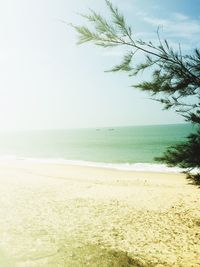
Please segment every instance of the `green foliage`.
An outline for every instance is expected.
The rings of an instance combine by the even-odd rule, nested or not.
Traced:
[[[106,19],[99,14],[91,10],[89,15],[81,15],[90,23],[90,27],[76,26],[72,25],[79,34],[79,44],[87,42],[92,42],[96,45],[101,46],[105,48],[109,47],[118,46],[125,47],[127,51],[120,64],[113,67],[110,71],[112,72],[123,71],[128,73],[129,77],[135,76],[146,70],[151,71],[151,79],[132,86],[148,92],[153,99],[162,103],[165,109],[173,109],[185,118],[185,120],[195,124],[200,125],[200,50],[196,48],[191,55],[182,54],[181,46],[179,45],[177,51],[170,46],[167,40],[161,40],[158,28],[157,35],[158,41],[156,45],[150,41],[148,42],[135,38],[131,27],[127,25],[125,18],[112,4],[109,0],[105,0],[110,12],[110,20]],[[194,135],[189,135],[187,143],[178,145],[169,149],[164,156],[158,159],[172,165],[178,165],[184,168],[199,167],[200,155],[199,143],[200,135],[200,130]],[[134,57],[138,52],[142,53],[145,58],[140,64],[134,64]]]
[[[132,60],[133,55],[132,51],[131,51],[127,53],[124,57],[122,61],[119,65],[114,66],[111,70],[107,71],[108,72],[126,71],[130,71],[132,69],[130,65],[130,64]]]
[[[177,165],[181,167],[182,168],[187,168],[192,169],[197,167],[200,168],[200,159],[199,155],[200,147],[200,130],[198,130],[197,133],[190,134],[187,138],[187,142],[181,143],[177,145],[170,147],[165,153],[163,157],[157,158],[158,160],[165,161],[171,166]]]
[[[158,161],[164,162],[166,163],[170,166],[178,166],[185,169],[191,170],[195,168],[200,168],[200,155],[199,157],[200,149],[200,128],[196,133],[190,134],[187,138],[187,142],[181,143],[171,147],[167,149],[168,150],[164,153],[163,157],[159,157],[155,159]],[[197,173],[196,175],[190,175],[190,179],[191,178],[195,179],[195,182],[200,184],[200,174]]]

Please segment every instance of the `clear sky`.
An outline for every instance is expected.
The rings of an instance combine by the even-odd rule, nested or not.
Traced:
[[[76,46],[76,33],[60,21],[64,20],[76,24],[80,24],[84,21],[76,13],[86,13],[89,7],[106,15],[106,6],[103,0],[94,1],[90,0],[0,0],[0,6],[0,126],[0,130],[11,129],[35,129],[91,127],[131,125],[181,123],[183,119],[171,111],[163,111],[160,104],[148,99],[147,95],[130,87],[137,79],[130,80],[125,74],[109,74],[103,72],[121,60],[121,50],[104,50],[90,45]],[[162,28],[162,33],[172,43],[182,42],[183,49],[189,50],[199,44],[200,34],[200,6],[198,0],[177,0],[171,1],[161,0],[112,0],[122,10],[128,21],[133,27],[135,35],[147,39],[155,39],[155,33],[159,24]]]

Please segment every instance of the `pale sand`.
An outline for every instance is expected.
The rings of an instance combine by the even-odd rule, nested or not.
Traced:
[[[200,266],[200,189],[190,184],[183,174],[139,173],[87,167],[69,166],[50,164],[29,163],[21,161],[0,162],[0,267],[61,267],[68,266],[73,267],[90,266],[94,267],[121,266]]]

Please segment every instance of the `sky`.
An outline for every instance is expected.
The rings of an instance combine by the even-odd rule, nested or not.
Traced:
[[[182,123],[183,119],[172,111],[163,111],[161,104],[149,99],[149,95],[132,88],[131,84],[137,83],[137,78],[129,78],[125,73],[105,73],[104,71],[121,61],[122,53],[121,49],[101,49],[91,45],[77,46],[77,33],[63,22],[81,25],[85,23],[79,13],[87,13],[90,8],[108,17],[107,8],[103,0],[94,1],[90,0],[0,0],[0,116],[0,130],[14,129],[14,130],[79,128],[136,125]],[[198,0],[177,0],[171,1],[161,0],[113,0],[112,2],[121,10],[132,27],[135,36],[147,40],[155,40],[157,27],[161,28],[161,35],[168,39],[175,46],[180,42],[184,51],[189,51],[199,43],[200,35],[200,6]]]

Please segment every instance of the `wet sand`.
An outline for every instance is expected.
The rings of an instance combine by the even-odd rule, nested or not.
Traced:
[[[182,266],[187,267],[200,266],[200,259],[199,255],[200,247],[200,189],[190,184],[183,174],[130,172],[124,171],[90,167],[68,166],[55,164],[35,163],[26,162],[22,161],[8,161],[0,162],[0,267],[58,267],[71,266],[79,267],[84,266],[101,267],[114,266],[118,267],[123,266]]]

